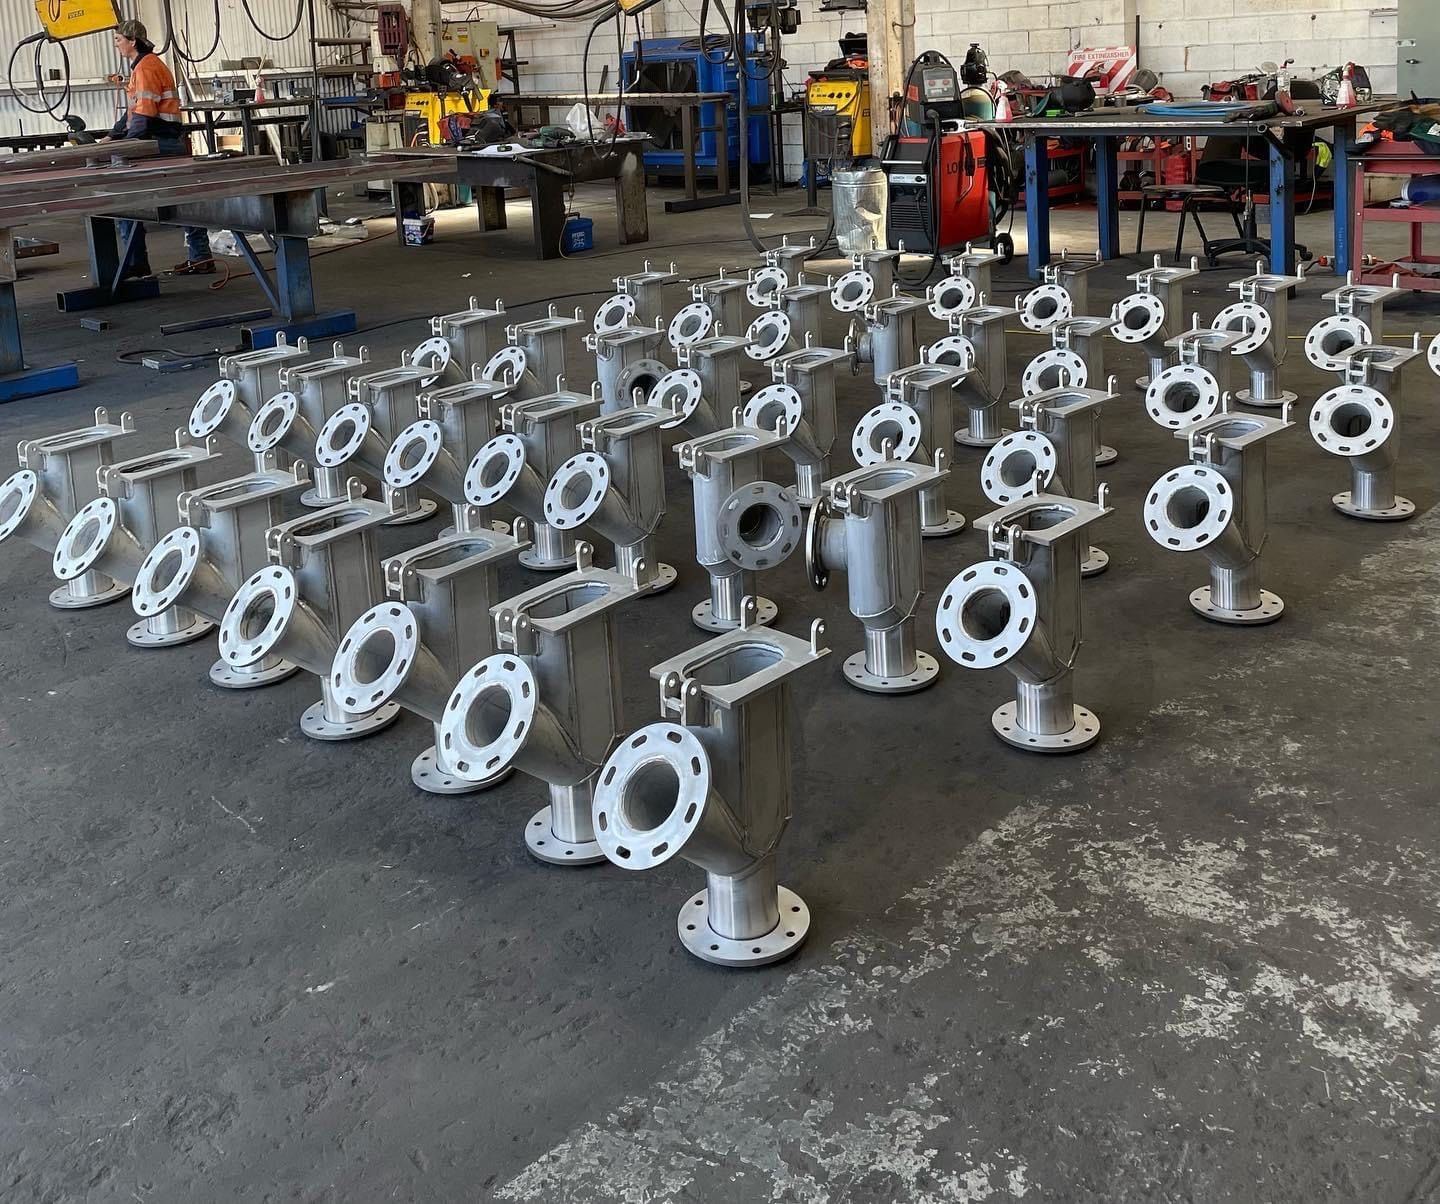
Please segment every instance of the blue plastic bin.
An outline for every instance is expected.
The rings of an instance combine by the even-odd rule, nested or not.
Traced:
[[[594,246],[593,231],[593,219],[571,216],[566,221],[563,232],[562,245],[565,254],[574,254],[591,250]]]

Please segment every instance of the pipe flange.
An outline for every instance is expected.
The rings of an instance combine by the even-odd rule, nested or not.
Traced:
[[[661,425],[661,429],[673,429],[682,425],[692,417],[702,401],[703,383],[698,373],[690,369],[683,368],[667,372],[653,387],[647,399],[647,405],[674,411],[676,416]]]
[[[452,350],[448,341],[440,337],[430,337],[418,344],[410,354],[409,360],[411,365],[417,367],[428,367],[433,370],[431,374],[423,378],[420,383],[420,388],[431,388],[448,370],[452,361]]]
[[[735,939],[722,937],[709,922],[709,892],[706,888],[690,898],[677,915],[677,931],[684,948],[700,959],[718,965],[733,967],[756,967],[771,964],[789,957],[806,939],[811,921],[808,907],[800,896],[783,885],[777,885],[777,904],[780,918],[775,928],[757,938]]]
[[[407,488],[418,484],[436,461],[444,441],[441,426],[432,420],[422,418],[400,431],[386,453],[383,465],[383,478],[386,484],[395,488]]]
[[[978,291],[972,280],[962,276],[950,276],[932,286],[928,291],[928,311],[934,317],[942,321],[947,321],[961,313],[974,307],[978,299]]]
[[[1208,369],[1196,364],[1184,363],[1168,367],[1154,377],[1146,389],[1144,402],[1147,413],[1158,425],[1171,430],[1181,430],[1211,417],[1219,411],[1221,399],[1218,381]]]
[[[1093,745],[1100,737],[1100,721],[1095,714],[1083,706],[1072,705],[1072,727],[1062,733],[1037,733],[1024,728],[1019,723],[1017,702],[1011,700],[993,711],[991,719],[992,728],[1002,741],[1024,751],[1051,754],[1079,752]]]
[[[1088,380],[1088,368],[1083,358],[1070,349],[1055,347],[1039,353],[1029,362],[1021,377],[1022,395],[1029,397],[1054,388],[1086,388]]]
[[[1427,361],[1432,370],[1438,375],[1440,375],[1440,334],[1437,334],[1432,340],[1427,350]]]
[[[1264,625],[1275,621],[1282,616],[1285,606],[1282,598],[1268,590],[1260,589],[1260,602],[1256,607],[1246,610],[1239,610],[1220,606],[1215,603],[1211,587],[1207,585],[1195,589],[1189,596],[1190,606],[1202,617],[1215,622],[1230,625]]]
[[[1115,323],[1112,329],[1115,338],[1122,343],[1139,344],[1155,338],[1163,329],[1166,317],[1164,304],[1159,297],[1146,293],[1134,293],[1117,303],[1111,313]]]
[[[616,379],[616,388],[619,400],[627,405],[635,401],[634,395],[638,391],[642,400],[650,394],[664,377],[671,371],[664,363],[656,359],[646,357],[635,361],[623,368]]]
[[[875,280],[869,273],[859,269],[854,269],[843,274],[836,280],[831,290],[831,300],[833,308],[838,312],[849,313],[860,311],[872,301],[875,291]]]
[[[372,417],[367,405],[357,402],[350,402],[340,407],[327,419],[317,436],[315,451],[315,462],[321,468],[337,468],[348,462],[358,451],[370,433]]]
[[[1312,436],[1321,448],[1336,455],[1348,457],[1364,455],[1384,443],[1395,429],[1395,412],[1389,401],[1377,390],[1369,386],[1343,385],[1332,389],[1321,395],[1311,410],[1309,425]]]
[[[969,371],[974,369],[976,361],[976,354],[974,346],[970,339],[963,335],[948,335],[934,342],[924,349],[924,360],[930,364],[954,367]]]
[[[1046,283],[1031,289],[1022,300],[1019,313],[1022,325],[1028,330],[1036,332],[1046,332],[1059,322],[1073,317],[1073,300],[1067,290],[1058,284]]]
[[[571,530],[581,527],[593,518],[610,486],[610,470],[604,458],[594,452],[583,452],[569,458],[559,466],[546,488],[544,499],[545,522],[559,530]]]
[[[1246,335],[1243,339],[1233,345],[1231,350],[1234,355],[1242,356],[1255,352],[1269,340],[1273,329],[1273,322],[1268,311],[1255,302],[1236,302],[1223,308],[1212,321],[1212,329]]]
[[[104,552],[118,522],[118,508],[111,498],[104,496],[92,500],[74,514],[61,533],[52,557],[53,574],[59,580],[68,581],[81,576],[93,568]]]
[[[437,734],[437,744],[456,777],[473,782],[488,781],[510,764],[523,746],[532,724],[540,693],[532,671],[522,659],[506,654],[494,654],[478,662],[459,680],[447,703]]]
[[[1304,341],[1305,356],[1315,367],[1328,372],[1343,372],[1350,361],[1341,354],[1353,347],[1372,344],[1371,328],[1358,316],[1351,314],[1332,314],[1321,319],[1308,332]]]
[[[595,836],[607,858],[622,869],[641,871],[656,867],[680,852],[704,820],[712,789],[711,761],[703,744],[689,728],[669,722],[654,722],[641,728],[615,748],[597,777],[593,802]]]
[[[132,606],[138,617],[148,618],[166,611],[178,602],[188,587],[200,558],[201,546],[199,532],[191,526],[182,526],[171,531],[161,538],[147,554],[141,564],[132,587]]]
[[[746,337],[749,341],[746,347],[746,354],[752,359],[759,361],[769,360],[784,350],[792,335],[792,324],[788,315],[782,311],[774,310],[765,313],[756,318],[747,329]]]
[[[1143,520],[1150,536],[1162,547],[1179,552],[1196,551],[1209,545],[1222,534],[1230,520],[1234,505],[1234,495],[1224,477],[1215,469],[1203,465],[1191,464],[1172,470],[1155,483],[1148,495],[1143,508]]]
[[[246,442],[248,450],[254,453],[264,453],[276,449],[288,434],[299,410],[299,400],[293,392],[283,391],[274,395],[257,410],[248,428]]]
[[[721,505],[716,522],[717,535],[730,561],[745,570],[757,571],[771,568],[783,562],[800,542],[803,534],[803,512],[791,490],[769,481],[761,481],[742,486],[733,491]]]
[[[779,294],[789,286],[789,280],[784,270],[778,267],[771,266],[758,269],[752,273],[746,288],[746,297],[750,304],[758,308],[770,308],[779,305]]]
[[[502,434],[491,439],[478,451],[468,466],[464,481],[464,490],[467,501],[476,506],[487,507],[495,504],[505,497],[518,480],[525,466],[525,449],[522,440],[513,434]]]
[[[420,642],[417,621],[408,606],[394,601],[387,601],[371,607],[356,619],[342,638],[332,663],[330,680],[334,696],[348,713],[369,713],[388,701],[403,687],[414,665]]]
[[[26,520],[39,492],[39,478],[33,470],[23,469],[11,474],[0,487],[0,543],[10,537]]]
[[[483,380],[490,382],[514,385],[524,377],[528,368],[528,358],[523,348],[512,346],[506,346],[494,353],[483,367],[481,375]]]
[[[911,460],[919,449],[923,425],[916,410],[906,403],[888,402],[876,406],[861,417],[852,435],[852,455],[862,468],[887,462],[883,444],[888,441],[891,445],[889,462],[901,462]]]
[[[271,653],[286,629],[298,600],[298,590],[293,572],[288,568],[272,565],[258,571],[245,581],[231,599],[219,626],[218,644],[221,661],[233,667],[253,664]]]
[[[998,559],[977,563],[955,577],[947,586],[936,613],[936,631],[946,655],[964,667],[981,670],[1001,665],[1023,646],[1032,633],[1038,612],[1035,591],[1023,572],[1013,564]]]
[[[825,563],[823,553],[823,540],[824,524],[830,517],[830,507],[827,496],[823,495],[810,507],[807,519],[805,539],[805,556],[807,577],[812,588],[817,591],[822,591],[828,587],[830,576],[829,566]]]
[[[742,421],[745,426],[779,433],[786,436],[792,435],[803,419],[803,402],[797,390],[789,384],[777,383],[764,387],[753,394],[742,411]]]
[[[593,320],[593,329],[595,334],[604,335],[620,330],[635,324],[637,308],[634,298],[624,293],[617,293],[606,300],[596,309]]]
[[[236,402],[237,396],[234,383],[227,379],[222,379],[209,386],[199,397],[190,411],[187,427],[189,434],[196,439],[203,439],[218,431],[230,414]]]
[[[667,336],[670,346],[676,351],[700,342],[710,334],[714,320],[714,313],[711,306],[701,300],[686,305],[676,312],[667,329]]]
[[[1047,436],[1033,430],[1022,430],[1006,435],[990,448],[982,464],[981,479],[983,492],[992,503],[1002,506],[1033,496],[1050,485],[1058,466],[1058,455],[1054,444]]]

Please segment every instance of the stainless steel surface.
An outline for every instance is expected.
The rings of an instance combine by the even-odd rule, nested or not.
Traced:
[[[1006,333],[1008,324],[1019,317],[1016,309],[985,304],[983,291],[978,304],[951,319],[951,337],[930,345],[925,356],[932,363],[948,363],[968,370],[965,379],[958,386],[959,394],[967,409],[967,425],[955,433],[955,441],[963,446],[979,448],[989,447],[1005,434],[1000,422],[999,407],[1007,387],[1008,370]]]
[[[221,620],[219,636],[221,660],[232,668],[254,665],[269,656],[284,657],[319,678],[322,697],[301,716],[301,730],[314,740],[337,741],[359,738],[385,728],[399,715],[399,707],[390,702],[372,711],[354,711],[343,707],[330,686],[330,669],[341,635],[359,615],[384,597],[374,531],[393,517],[391,507],[365,498],[358,482],[351,482],[349,501],[276,525],[266,533],[266,552],[270,565],[252,574],[235,592]]]
[[[496,651],[491,623],[480,621],[500,601],[498,571],[501,563],[518,555],[525,542],[490,529],[478,509],[466,513],[459,531],[387,559],[382,565],[387,599],[364,611],[341,637],[330,669],[330,690],[348,712],[367,711],[393,701],[435,725],[435,742],[418,755],[411,767],[411,781],[421,789],[440,794],[456,794],[487,788],[507,776],[508,769],[476,781],[457,774],[451,753],[439,734],[448,700],[466,668]]]
[[[122,412],[119,423],[111,423],[107,409],[97,408],[91,425],[19,442],[17,452],[18,470],[0,486],[0,543],[14,536],[52,555],[66,526],[81,507],[99,496],[98,471],[114,461],[114,442],[136,432],[132,415]],[[84,609],[116,601],[129,593],[129,586],[93,569],[75,576],[50,593],[50,604],[59,609]]]
[[[1243,358],[1251,374],[1251,388],[1238,391],[1235,399],[1244,404],[1260,407],[1280,407],[1295,402],[1297,394],[1279,387],[1279,370],[1288,356],[1288,299],[1298,285],[1304,282],[1303,274],[1292,276],[1277,275],[1266,271],[1262,262],[1257,262],[1255,274],[1230,283],[1229,288],[1239,294],[1240,300],[1220,311],[1212,323],[1214,329],[1244,332],[1250,336],[1234,346],[1233,352]]]
[[[1335,495],[1331,502],[1347,516],[1374,521],[1402,521],[1415,515],[1415,504],[1395,492],[1396,465],[1399,451],[1398,412],[1379,390],[1369,385],[1344,384],[1325,392],[1316,402],[1309,415],[1309,431],[1321,449],[1348,460],[1351,473],[1351,489]]]
[[[70,520],[53,551],[52,565],[55,576],[64,582],[94,572],[126,584],[133,583],[148,551],[178,523],[178,496],[196,487],[198,470],[220,458],[211,439],[194,443],[184,429],[175,431],[175,448],[121,462],[102,464],[96,472],[101,495],[80,508]],[[128,643],[141,648],[174,646],[203,637],[215,624],[183,606],[173,605],[130,626],[126,636]]]
[[[660,431],[674,418],[670,410],[652,406],[635,406],[582,422],[577,429],[582,450],[562,463],[549,480],[543,501],[545,520],[558,530],[571,532],[588,525],[614,545],[617,570],[634,579],[642,593],[658,594],[673,586],[677,576],[675,567],[660,562],[653,549],[654,536],[665,513],[664,449]]]
[[[948,472],[920,463],[889,461],[858,469],[827,482],[824,493],[809,515],[805,545],[808,576],[814,588],[824,589],[833,571],[845,572],[850,610],[864,627],[864,650],[846,660],[843,673],[848,685],[874,693],[908,693],[923,689],[938,680],[938,663],[933,656],[916,651],[913,622],[923,593],[923,569],[921,496],[938,488]]]
[[[707,630],[726,631],[741,624],[740,599],[754,594],[754,572],[737,564],[731,553],[745,553],[741,535],[763,542],[785,526],[785,518],[763,499],[752,507],[737,507],[731,526],[737,537],[729,544],[721,537],[721,516],[736,491],[764,480],[764,455],[780,450],[788,437],[774,432],[734,426],[675,445],[680,467],[691,477],[697,560],[710,576],[711,597],[693,609],[692,616],[698,625]],[[762,622],[773,621],[776,611],[773,603],[757,597],[756,602]]]
[[[999,708],[992,717],[992,728],[1002,740],[1022,750],[1052,753],[1078,751],[1099,739],[1099,723],[1091,712],[1072,703],[1070,679],[1081,643],[1081,563],[1088,541],[1085,529],[1109,513],[1102,499],[1098,503],[1043,493],[1011,503],[976,520],[976,526],[986,532],[992,559],[971,566],[953,578],[942,594],[935,623],[944,653],[963,667],[981,669],[1004,665],[1017,678],[1017,699]]]
[[[514,767],[549,784],[549,810],[529,819],[525,829],[526,846],[535,857],[556,865],[590,865],[605,859],[595,840],[591,809],[595,777],[616,742],[622,720],[614,610],[637,595],[636,584],[618,573],[590,566],[588,544],[578,545],[576,570],[492,607],[497,652],[479,661],[462,677],[445,705],[436,745],[462,780],[481,781]]]
[[[298,399],[301,415],[317,435],[336,411],[349,402],[348,383],[351,376],[363,373],[369,361],[368,349],[362,344],[354,355],[346,355],[343,344],[336,342],[329,357],[286,362],[278,371],[278,386],[294,393]],[[301,495],[300,502],[307,507],[321,509],[344,502],[348,497],[346,479],[340,468],[315,465],[313,486]]]
[[[740,967],[766,965],[794,953],[807,935],[809,914],[802,901],[777,883],[775,854],[791,815],[792,756],[790,678],[828,653],[821,645],[824,624],[814,622],[809,642],[755,625],[755,600],[745,598],[745,625],[651,669],[660,686],[661,722],[650,724],[620,742],[599,774],[593,802],[594,829],[603,855],[622,869],[646,871],[679,856],[707,872],[707,887],[682,905],[676,922],[682,945],[695,956],[717,964]]]
[[[132,607],[145,620],[180,605],[218,624],[240,584],[267,564],[266,532],[282,520],[285,499],[299,495],[310,484],[303,461],[289,469],[279,468],[271,456],[256,471],[180,494],[176,504],[181,525],[168,532],[149,550],[133,582]],[[211,683],[226,689],[258,688],[283,680],[297,671],[299,667],[277,655],[268,655],[252,664],[231,666],[220,657],[209,667]]]
[[[966,519],[960,512],[948,508],[944,483],[954,428],[953,403],[955,392],[966,380],[968,373],[956,367],[922,363],[903,368],[889,375],[884,384],[886,400],[908,406],[920,421],[917,449],[907,454],[895,453],[894,458],[904,460],[916,457],[942,471],[920,493],[921,528],[924,538],[938,538],[953,535],[966,528]],[[884,450],[876,444],[872,432],[870,458],[861,460],[857,453],[857,464],[873,463],[873,452]]]
[[[1285,419],[1224,411],[1174,433],[1186,442],[1190,462],[1162,476],[1151,489],[1143,506],[1146,531],[1163,548],[1181,552],[1201,550],[1210,564],[1210,584],[1190,593],[1191,605],[1202,617],[1227,624],[1250,625],[1267,623],[1279,618],[1285,606],[1279,597],[1261,588],[1260,557],[1268,537],[1267,482],[1267,441],[1290,427],[1287,406]]]

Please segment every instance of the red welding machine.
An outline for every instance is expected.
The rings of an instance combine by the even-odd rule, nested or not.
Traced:
[[[884,164],[888,180],[887,241],[892,250],[902,244],[908,253],[943,254],[989,238],[991,230],[985,134],[979,130],[944,130],[936,137],[900,137],[893,142]]]

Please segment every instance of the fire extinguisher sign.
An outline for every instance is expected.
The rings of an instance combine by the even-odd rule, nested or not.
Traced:
[[[1088,48],[1072,51],[1066,65],[1065,75],[1090,79],[1097,95],[1108,95],[1123,91],[1137,71],[1137,58],[1135,48],[1128,46]]]

